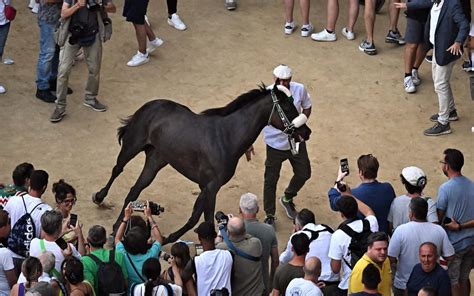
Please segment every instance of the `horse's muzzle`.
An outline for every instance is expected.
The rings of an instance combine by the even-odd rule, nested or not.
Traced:
[[[301,142],[309,140],[310,136],[312,132],[310,128],[305,124],[299,128],[295,129],[294,133],[292,135],[296,142]]]

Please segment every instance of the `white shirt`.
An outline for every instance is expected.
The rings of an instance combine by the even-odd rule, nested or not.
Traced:
[[[7,20],[4,13],[4,9],[5,5],[4,6],[3,0],[0,0],[0,25],[4,25],[10,22],[10,21]],[[8,6],[9,5],[11,4],[11,0],[5,0],[5,2]]]
[[[331,239],[332,234],[327,231],[323,231],[318,233],[318,238],[310,243],[309,250],[305,258],[306,259],[313,257],[317,257],[321,262],[321,274],[318,280],[329,281],[339,281],[339,275],[333,273],[330,264],[331,260],[328,255]],[[293,258],[294,254],[292,251],[291,237],[295,234],[293,234],[288,241],[286,250],[280,254],[279,260],[282,264],[286,264]],[[303,227],[303,233],[310,234],[309,232],[304,232],[305,229],[309,229],[313,231],[323,230],[325,227],[321,225],[317,225],[310,223]],[[307,236],[311,239],[310,235]]]
[[[398,258],[397,271],[394,280],[394,286],[399,289],[404,289],[414,266],[419,262],[419,246],[425,242],[433,242],[437,247],[439,254],[445,257],[448,257],[454,254],[454,249],[448,238],[446,231],[439,225],[428,222],[419,222],[411,221],[398,227],[393,234],[388,247],[388,256]]]
[[[155,286],[152,291],[152,296],[168,296],[167,289],[162,285],[158,285],[160,286]],[[145,294],[145,282],[134,287],[133,290],[132,295],[135,296],[144,296]],[[171,286],[173,293],[174,296],[181,296],[182,294],[182,289],[180,286],[173,284],[168,284]]]
[[[317,285],[310,281],[302,278],[296,278],[292,280],[291,281],[287,287],[286,291],[285,296],[323,296],[323,294],[319,287]]]
[[[51,283],[52,279],[50,275],[44,272],[43,273],[38,279],[38,282],[44,282]],[[26,279],[23,274],[24,273],[20,273],[20,277],[19,275],[17,282],[18,284],[22,283],[26,283]]]
[[[435,34],[437,27],[438,22],[441,9],[444,3],[444,0],[441,0],[439,4],[440,5],[433,4],[433,5],[430,12],[430,25],[429,40],[434,46],[435,42]]]
[[[14,269],[13,261],[12,257],[13,253],[8,249],[5,247],[0,247],[0,296],[6,296],[10,295],[10,287],[7,280],[5,272]]]
[[[351,241],[351,237],[341,230],[339,229],[334,232],[332,236],[329,250],[328,257],[332,259],[341,261],[341,266],[342,274],[341,281],[338,286],[339,288],[344,290],[348,289],[349,279],[351,272],[351,268],[347,266],[343,259],[345,259],[349,264],[351,261],[351,256],[350,252],[348,248]],[[355,231],[360,233],[363,229],[363,224],[362,220],[357,220],[347,224],[347,225]],[[376,217],[371,215],[364,218],[369,221],[371,231],[374,232],[378,231],[378,225]]]
[[[64,259],[64,256],[60,247],[54,242],[44,240],[45,248],[46,251],[49,251],[53,253],[55,257],[55,269],[59,272],[61,272],[61,265]],[[43,252],[40,245],[40,239],[36,238],[35,238],[31,241],[30,248],[30,256],[37,257]],[[72,256],[76,257],[77,258],[81,258],[80,254],[74,246],[75,245],[69,244],[71,248],[72,252]]]
[[[392,202],[387,220],[393,224],[393,229],[395,229],[400,225],[410,222],[409,215],[409,205],[412,198],[406,195],[402,195],[395,198]],[[436,207],[436,202],[429,198],[425,198],[428,204],[428,208],[427,221],[430,222],[438,222],[438,219]]]
[[[197,279],[197,289],[198,295],[210,295],[210,291],[213,289],[221,289],[225,287],[232,296],[231,283],[231,274],[233,262],[231,253],[226,250],[215,249],[203,252],[201,255],[194,257]]]
[[[11,227],[13,228],[16,222],[25,214],[26,214],[24,205],[22,199],[23,198],[26,205],[26,209],[28,213],[30,213],[35,225],[36,237],[40,237],[41,231],[41,218],[44,213],[49,210],[53,209],[39,198],[33,197],[28,194],[26,194],[22,196],[12,196],[9,200],[4,209],[9,213],[11,220]],[[13,258],[22,258],[22,257],[14,253],[13,254]],[[32,212],[33,208],[41,203],[44,203],[40,205]]]
[[[275,149],[282,150],[290,150],[290,146],[288,140],[288,136],[278,129],[268,124],[263,130],[263,134],[265,143],[269,146]],[[299,113],[301,113],[303,109],[308,109],[312,106],[310,96],[307,92],[303,84],[295,82],[290,82],[290,91],[292,95],[293,99],[293,103]]]

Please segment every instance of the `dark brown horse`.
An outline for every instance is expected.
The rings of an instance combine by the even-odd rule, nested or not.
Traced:
[[[271,124],[298,141],[309,139],[311,131],[305,124],[297,128],[290,122],[299,115],[288,90],[276,85],[271,89],[267,89],[263,86],[242,95],[224,107],[206,110],[200,114],[195,114],[185,106],[168,100],[154,100],[143,105],[134,115],[123,121],[123,126],[118,129],[118,139],[122,146],[110,179],[104,188],[93,195],[94,203],[101,203],[106,196],[113,182],[123,170],[126,164],[143,150],[146,155],[145,165],[138,179],[126,197],[121,213],[113,227],[114,233],[122,220],[123,210],[129,202],[136,200],[143,189],[150,185],[159,170],[169,164],[181,174],[199,185],[201,191],[194,205],[192,215],[184,226],[167,237],[164,243],[173,242],[198,223],[203,212],[206,221],[213,221],[216,201],[216,195],[220,188],[230,180],[234,174],[239,159],[253,143],[266,125]]]

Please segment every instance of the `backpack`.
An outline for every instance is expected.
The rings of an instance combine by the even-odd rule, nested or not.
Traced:
[[[99,267],[96,275],[98,290],[98,295],[104,296],[109,295],[126,295],[127,290],[125,280],[120,266],[115,260],[115,249],[111,249],[109,253],[109,261],[105,262],[101,261],[98,257],[93,254],[88,255]]]
[[[15,223],[12,228],[10,234],[8,238],[8,248],[15,253],[23,257],[28,257],[29,255],[30,244],[33,238],[37,237],[36,231],[36,227],[32,216],[31,215],[36,208],[37,208],[44,203],[37,204],[29,213],[27,210],[26,204],[23,196],[21,196],[25,210],[25,214]]]
[[[334,230],[330,227],[324,224],[319,224],[324,227],[323,229],[319,230],[313,230],[308,228],[304,228],[300,231],[304,232],[306,232],[305,231],[311,234],[310,241],[311,242],[318,239],[319,235],[319,233],[324,232],[334,233]]]
[[[372,232],[371,230],[369,221],[363,218],[363,228],[361,233],[355,231],[345,223],[338,228],[351,237],[351,241],[348,248],[350,252],[351,256],[351,260],[350,264],[343,258],[344,262],[348,265],[348,267],[352,269],[360,258],[366,253],[368,245],[367,243],[368,237]]]

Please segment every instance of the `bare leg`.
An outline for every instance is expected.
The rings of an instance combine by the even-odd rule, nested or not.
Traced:
[[[133,24],[136,32],[136,36],[138,44],[138,51],[142,53],[142,54],[146,54],[146,42],[147,34],[145,25],[141,24],[135,24],[136,23]]]
[[[310,0],[300,0],[300,7],[303,23],[303,25],[306,25],[310,23],[309,20],[310,2]]]
[[[354,32],[354,26],[357,20],[357,19],[359,12],[359,0],[349,0],[349,10],[348,21],[347,30],[353,32]]]
[[[149,25],[145,22],[144,27],[145,25],[146,34],[148,38],[149,41],[152,41],[156,39],[156,37],[153,31]]]
[[[421,65],[426,55],[427,50],[426,50],[425,46],[422,45],[424,44],[419,44],[417,48],[415,60],[414,65],[415,68],[419,68]]]
[[[336,24],[339,12],[339,9],[338,0],[328,0],[327,14],[328,16],[326,29],[330,31],[334,31],[335,29]]]
[[[405,63],[404,64],[405,73],[411,73],[415,63],[415,55],[416,57],[418,51],[417,49],[423,46],[418,46],[418,44],[411,43],[407,43],[405,48],[404,59]],[[421,59],[424,59],[424,55],[423,58]]]
[[[376,16],[375,11],[375,0],[366,0],[365,3],[364,15],[365,27],[367,36],[366,41],[370,43],[373,43],[373,36],[375,20]]]
[[[400,3],[400,0],[392,0],[390,1],[389,10],[389,22],[390,20],[389,30],[395,31],[399,30],[397,28],[400,10],[401,9],[397,9],[393,4],[394,3]]]
[[[286,23],[287,22],[293,22],[293,16],[294,4],[294,0],[284,0],[285,10]]]

